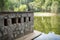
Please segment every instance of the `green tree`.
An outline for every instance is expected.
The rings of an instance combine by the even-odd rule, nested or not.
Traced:
[[[56,13],[58,12],[58,8],[59,4],[58,6],[58,1],[54,1],[52,4],[51,8],[51,12]]]
[[[42,10],[46,10],[45,11],[49,10],[50,12],[51,8],[52,0],[45,0],[45,2],[42,6]]]
[[[6,7],[7,9],[8,5],[7,7],[8,3],[7,5],[8,0],[0,0],[0,11],[4,11]]]
[[[29,7],[34,11],[40,11],[41,9],[42,1],[40,0],[34,0],[34,1],[29,3]]]
[[[16,8],[14,8],[14,11],[20,11],[21,12],[28,11],[28,9],[27,5],[23,4],[24,5],[20,5],[20,7]]]

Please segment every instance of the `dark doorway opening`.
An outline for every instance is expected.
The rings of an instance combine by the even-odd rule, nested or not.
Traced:
[[[8,26],[8,24],[7,19],[4,19],[4,26]]]
[[[21,18],[18,18],[18,23],[21,23]]]
[[[29,17],[29,21],[31,21],[31,17]]]
[[[26,17],[24,17],[24,22],[26,22]]]
[[[12,24],[16,24],[16,18],[12,18]]]

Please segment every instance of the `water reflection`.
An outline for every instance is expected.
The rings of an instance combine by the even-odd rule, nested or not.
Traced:
[[[60,35],[60,16],[52,16],[50,17],[34,17],[34,29],[39,31],[42,32],[46,33],[47,35],[49,32],[53,32]]]
[[[43,34],[38,37],[33,40],[60,40],[60,35],[58,35],[53,32],[49,32],[48,34],[42,33]]]
[[[33,40],[60,40],[60,16],[53,16],[49,17],[34,17],[34,29],[39,31],[43,33],[43,34],[35,39]]]

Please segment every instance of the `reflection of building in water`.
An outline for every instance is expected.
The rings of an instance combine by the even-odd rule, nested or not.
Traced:
[[[33,12],[0,12],[0,40],[3,40],[1,39],[6,40],[13,40],[11,39],[21,37],[30,33],[33,32],[33,18],[34,20],[33,16]]]

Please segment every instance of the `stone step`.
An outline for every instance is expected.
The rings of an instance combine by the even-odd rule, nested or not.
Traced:
[[[34,32],[29,34],[17,39],[15,40],[31,40],[36,37],[42,34],[41,32],[34,30]]]

